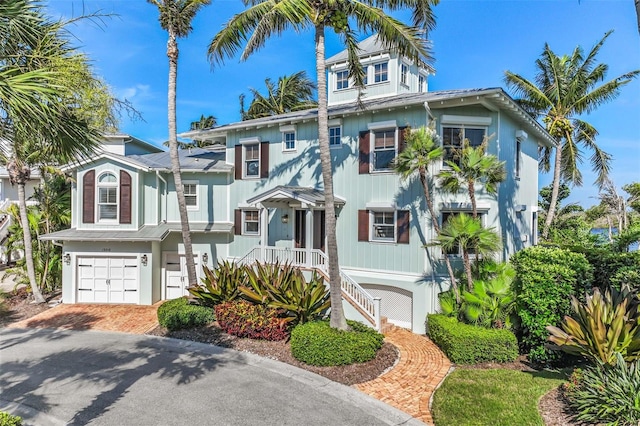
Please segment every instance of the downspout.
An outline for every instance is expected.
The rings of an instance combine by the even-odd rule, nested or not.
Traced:
[[[167,210],[168,186],[167,182],[160,174],[159,170],[156,170],[156,175],[157,179],[159,179],[164,183],[165,187],[165,215],[167,214]],[[164,220],[166,224],[166,216]]]

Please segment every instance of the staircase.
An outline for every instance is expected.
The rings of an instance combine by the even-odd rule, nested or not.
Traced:
[[[244,256],[235,262],[244,265],[260,262],[265,263],[285,262],[304,269],[314,270],[321,274],[327,282],[329,278],[328,259],[325,253],[319,250],[298,249],[256,246]],[[380,298],[372,296],[353,279],[340,269],[341,287],[343,298],[348,302],[365,318],[369,321],[376,330],[382,331],[383,323],[380,313]]]

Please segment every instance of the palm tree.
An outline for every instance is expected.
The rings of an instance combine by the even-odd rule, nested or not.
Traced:
[[[211,115],[205,117],[203,113],[198,121],[194,121],[190,123],[190,130],[197,130],[208,129],[214,127],[217,123],[217,118]]]
[[[0,136],[4,137],[0,161],[5,164],[10,176],[10,182],[18,187],[19,217],[23,232],[23,246],[28,279],[36,303],[45,302],[36,279],[31,231],[26,207],[25,186],[33,167],[45,164],[62,164],[91,154],[99,142],[99,125],[105,126],[106,121],[115,122],[112,109],[114,100],[110,97],[106,88],[91,72],[87,59],[71,46],[66,26],[70,22],[49,20],[37,2],[28,2],[20,0],[8,0],[0,3]],[[88,118],[90,108],[101,120]],[[105,102],[92,104],[98,98]]]
[[[441,231],[432,244],[441,246],[444,251],[448,253],[459,250],[463,252],[462,253],[464,268],[467,279],[467,290],[472,292],[473,286],[473,279],[470,253],[472,252],[478,257],[482,257],[490,255],[494,253],[500,249],[501,243],[500,236],[495,232],[495,228],[484,228],[481,223],[480,219],[474,218],[464,213],[452,215],[444,225]]]
[[[627,84],[640,73],[640,69],[627,73],[601,84],[605,77],[608,69],[606,64],[596,62],[596,55],[612,31],[608,31],[585,57],[581,47],[577,46],[570,56],[557,56],[546,43],[541,57],[536,62],[537,72],[532,82],[517,74],[507,71],[505,75],[506,84],[521,98],[516,100],[534,117],[541,118],[547,130],[556,142],[555,147],[542,149],[541,170],[550,171],[550,166],[552,149],[556,148],[553,169],[553,187],[550,205],[542,232],[543,238],[547,238],[550,226],[555,216],[559,186],[563,182],[578,186],[582,185],[582,176],[578,167],[582,162],[580,146],[592,153],[590,160],[593,171],[598,175],[596,182],[600,188],[605,183],[609,171],[611,156],[598,147],[595,140],[598,133],[596,129],[587,122],[579,118],[583,114],[593,112],[596,108],[618,96],[621,87]]]
[[[253,98],[248,110],[244,112],[244,94],[240,96],[242,120],[246,120],[308,109],[316,107],[317,103],[313,98],[313,93],[316,88],[315,83],[308,78],[305,71],[300,71],[293,74],[280,77],[276,86],[269,78],[265,79],[265,85],[267,89],[267,93],[266,97],[260,94],[258,90],[250,88]]]
[[[417,174],[421,183],[424,193],[425,199],[430,216],[433,228],[438,235],[441,229],[439,221],[435,209],[432,196],[431,179],[429,172],[430,167],[441,160],[444,154],[444,149],[439,142],[436,132],[432,128],[423,127],[413,130],[408,127],[405,131],[405,147],[394,161],[393,166],[394,170],[399,173],[402,179],[406,180]],[[450,279],[453,291],[456,297],[457,302],[460,303],[460,296],[454,272],[448,257],[444,255],[444,259]]]
[[[356,86],[363,87],[364,73],[359,61],[355,27],[365,31],[378,32],[378,36],[383,45],[394,49],[400,55],[417,61],[422,58],[431,61],[426,41],[422,36],[426,30],[432,29],[435,24],[431,7],[440,0],[363,1],[347,0],[332,1],[288,0],[242,0],[249,8],[233,17],[211,42],[208,49],[209,61],[221,63],[225,58],[234,56],[244,46],[241,56],[242,61],[262,47],[271,36],[281,34],[288,28],[298,32],[311,28],[314,32],[317,87],[318,91],[318,140],[325,199],[325,211],[335,212],[331,157],[328,132],[327,92],[325,58],[325,29],[333,29],[347,47],[348,57],[348,71]],[[336,233],[336,219],[334,214],[325,214],[325,223],[332,309],[330,323],[333,328],[348,329],[342,306],[340,273]],[[386,7],[390,10],[409,8],[413,10],[414,27],[410,27],[389,16],[380,7]]]
[[[211,0],[148,0],[148,2],[156,6],[159,12],[159,21],[162,28],[168,32],[167,55],[169,62],[168,95],[168,125],[171,166],[177,197],[181,223],[181,231],[185,253],[189,286],[197,285],[197,277],[194,259],[186,204],[181,175],[178,149],[176,115],[176,90],[178,58],[179,54],[177,38],[187,36],[192,30],[191,22],[201,8],[209,4]]]
[[[455,152],[455,161],[449,160],[445,162],[448,168],[442,170],[438,175],[443,192],[455,194],[464,189],[467,191],[471,201],[473,218],[478,219],[475,187],[476,183],[482,183],[488,194],[495,195],[497,192],[497,185],[506,179],[505,163],[498,160],[497,156],[486,154],[487,139],[486,137],[482,144],[476,147],[471,147],[467,138],[463,142],[463,147]]]

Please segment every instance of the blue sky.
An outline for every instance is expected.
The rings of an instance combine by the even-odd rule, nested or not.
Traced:
[[[609,30],[615,30],[600,52],[599,60],[609,65],[608,79],[640,67],[640,37],[638,33],[633,0],[443,0],[435,9],[437,25],[429,37],[433,41],[436,75],[429,78],[429,90],[494,87],[503,86],[504,71],[509,70],[533,80],[535,69],[534,64],[547,42],[556,54],[570,54],[578,44],[587,52]],[[81,21],[70,28],[83,50],[92,60],[96,73],[102,76],[118,97],[130,100],[146,122],[131,122],[124,116],[121,131],[159,145],[167,139],[167,83],[166,34],[159,26],[156,9],[144,0],[49,0],[50,15],[69,17],[96,11],[115,15],[102,22]],[[213,69],[206,59],[206,48],[211,39],[234,14],[244,10],[239,0],[214,0],[193,20],[194,31],[188,38],[179,40],[180,52],[177,114],[179,131],[188,130],[189,123],[204,114],[216,116],[219,124],[239,121],[239,95],[251,88],[263,89],[265,77],[276,78],[302,70],[315,77],[313,36],[311,32],[296,34],[291,32],[269,41],[265,48],[243,63],[235,58]],[[640,80],[635,80],[624,88],[620,96],[585,118],[599,130],[598,145],[613,155],[612,177],[617,186],[640,179]],[[569,200],[587,206],[596,204],[597,189],[592,186],[594,179],[585,154],[584,187],[574,188]],[[333,35],[327,34],[327,57],[343,50]],[[540,185],[549,184],[550,176],[541,174]],[[406,20],[409,14],[399,14],[398,18]]]

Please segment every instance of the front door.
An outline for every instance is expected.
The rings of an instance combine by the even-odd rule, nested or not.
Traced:
[[[325,210],[316,210],[312,213],[314,214],[313,220],[314,224],[313,231],[313,248],[318,249],[324,252],[325,250],[325,242],[326,238],[325,225]]]
[[[187,289],[189,286],[185,255],[176,253],[165,253],[165,299],[175,299],[189,294]],[[196,265],[196,270],[198,273],[198,255],[194,254],[194,261]]]
[[[294,225],[295,229],[294,236],[294,240],[295,248],[306,248],[306,210],[295,210],[295,221]]]

